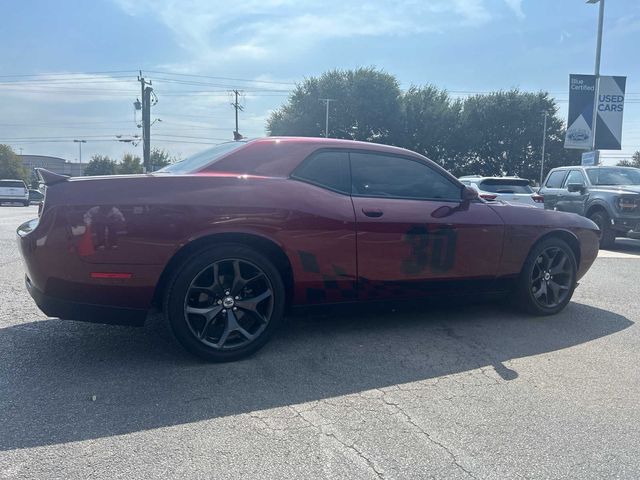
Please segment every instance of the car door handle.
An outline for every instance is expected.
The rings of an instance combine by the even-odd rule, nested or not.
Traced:
[[[363,208],[362,211],[366,216],[374,218],[378,218],[382,216],[383,216],[383,211],[378,209],[367,209]]]

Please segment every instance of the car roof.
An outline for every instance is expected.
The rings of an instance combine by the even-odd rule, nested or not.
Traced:
[[[248,140],[246,143],[250,144],[275,142],[280,143],[285,143],[308,144],[320,147],[357,149],[382,152],[399,155],[408,155],[416,157],[427,158],[418,153],[410,150],[395,146],[377,143],[346,139],[342,139],[319,137],[304,137],[282,136],[271,136],[269,137],[264,137]]]

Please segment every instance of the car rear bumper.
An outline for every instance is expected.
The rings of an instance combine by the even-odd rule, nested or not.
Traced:
[[[28,276],[25,276],[25,281],[26,287],[38,307],[42,312],[51,317],[56,317],[67,320],[73,320],[114,325],[140,326],[144,325],[148,310],[117,307],[73,302],[63,299],[53,297],[46,295],[34,286]]]

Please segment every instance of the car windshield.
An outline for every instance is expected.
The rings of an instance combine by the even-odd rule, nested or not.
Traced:
[[[614,167],[610,168],[598,168],[588,169],[587,172],[590,180],[593,185],[640,185],[640,169],[634,168],[619,168]]]
[[[227,154],[246,145],[246,142],[236,141],[219,144],[216,146],[186,158],[178,162],[167,166],[154,173],[161,173],[184,174],[196,171],[207,165],[214,163]]]
[[[527,180],[501,179],[487,179],[479,184],[479,188],[483,191],[501,194],[531,194],[533,191]]]

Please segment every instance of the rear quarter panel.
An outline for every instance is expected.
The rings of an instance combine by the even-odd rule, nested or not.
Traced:
[[[194,175],[187,176],[128,177],[71,182],[52,186],[47,193],[49,204],[56,204],[55,210],[44,215],[54,222],[39,252],[47,251],[59,259],[46,262],[46,268],[38,267],[42,275],[36,274],[38,287],[50,292],[51,286],[62,280],[70,289],[58,288],[56,293],[77,298],[79,293],[96,303],[112,303],[139,308],[149,307],[160,273],[170,260],[182,247],[199,238],[220,233],[245,233],[269,239],[283,250],[291,265],[295,281],[294,303],[335,302],[355,293],[356,268],[354,212],[350,197],[294,180],[240,175]],[[95,286],[138,286],[138,290],[117,300],[107,289],[94,288]],[[92,279],[91,272],[133,272],[131,280]],[[118,191],[127,191],[126,195],[118,195]],[[45,272],[57,272],[48,277]],[[108,292],[104,298],[100,292]]]

